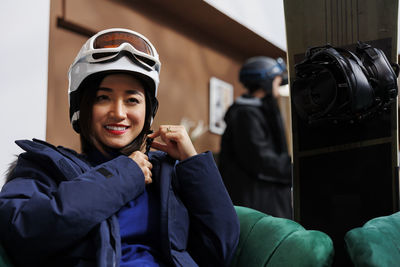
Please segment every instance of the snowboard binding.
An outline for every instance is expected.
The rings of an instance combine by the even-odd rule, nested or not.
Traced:
[[[349,122],[362,121],[376,114],[389,110],[391,105],[395,100],[398,94],[397,77],[399,73],[399,65],[389,62],[383,51],[366,43],[358,42],[355,52],[342,48],[327,45],[308,49],[304,60],[295,66],[296,77],[293,83],[292,92],[294,106],[300,118],[311,124],[322,122]]]

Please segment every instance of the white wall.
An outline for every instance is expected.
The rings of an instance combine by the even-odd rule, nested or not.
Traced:
[[[208,3],[259,35],[271,43],[285,51],[286,51],[286,41],[285,22],[284,15],[283,0],[203,0]]]
[[[284,14],[283,0],[207,0],[203,0],[240,23],[261,36],[286,52],[286,38]],[[400,53],[400,34],[398,34],[398,53]],[[400,17],[399,15],[398,26],[398,32],[400,32]]]
[[[4,174],[10,162],[15,159],[15,155],[23,151],[15,145],[14,140],[36,138],[45,139],[46,125],[46,113],[47,93],[48,53],[50,0],[1,0],[0,5],[0,30],[1,34],[0,49],[1,53],[0,74],[0,121],[1,125],[0,136],[0,188],[3,183]]]

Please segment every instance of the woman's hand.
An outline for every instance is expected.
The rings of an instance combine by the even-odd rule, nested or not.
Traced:
[[[150,138],[160,137],[163,143],[157,141],[153,141],[151,147],[165,152],[175,159],[179,160],[183,160],[192,156],[197,155],[197,153],[183,125],[160,125],[159,130],[147,136]]]
[[[149,184],[152,183],[152,174],[151,170],[153,166],[149,160],[147,155],[140,151],[135,151],[128,157],[130,158],[137,163],[137,164],[141,169],[145,177],[145,184]]]

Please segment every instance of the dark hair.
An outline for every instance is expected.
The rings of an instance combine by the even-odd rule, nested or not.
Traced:
[[[92,112],[96,97],[97,92],[101,83],[107,75],[114,74],[114,72],[110,73],[93,75],[86,79],[81,85],[79,89],[82,93],[80,105],[80,114],[79,118],[80,136],[81,147],[82,153],[86,154],[91,150],[95,149],[93,132],[92,127]],[[133,152],[141,149],[150,130],[152,113],[152,102],[148,93],[147,86],[145,82],[137,76],[133,76],[139,80],[145,90],[145,100],[146,110],[144,126],[141,132],[131,143],[117,151],[101,143],[100,143],[106,152],[119,152],[125,155],[129,155]]]

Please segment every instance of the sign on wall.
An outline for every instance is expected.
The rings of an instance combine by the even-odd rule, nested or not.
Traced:
[[[224,116],[226,112],[229,107],[233,102],[233,86],[226,82],[214,77],[210,77],[210,111],[209,122],[210,120],[209,128],[212,133],[220,134],[220,136],[224,132],[226,125],[224,120]]]

